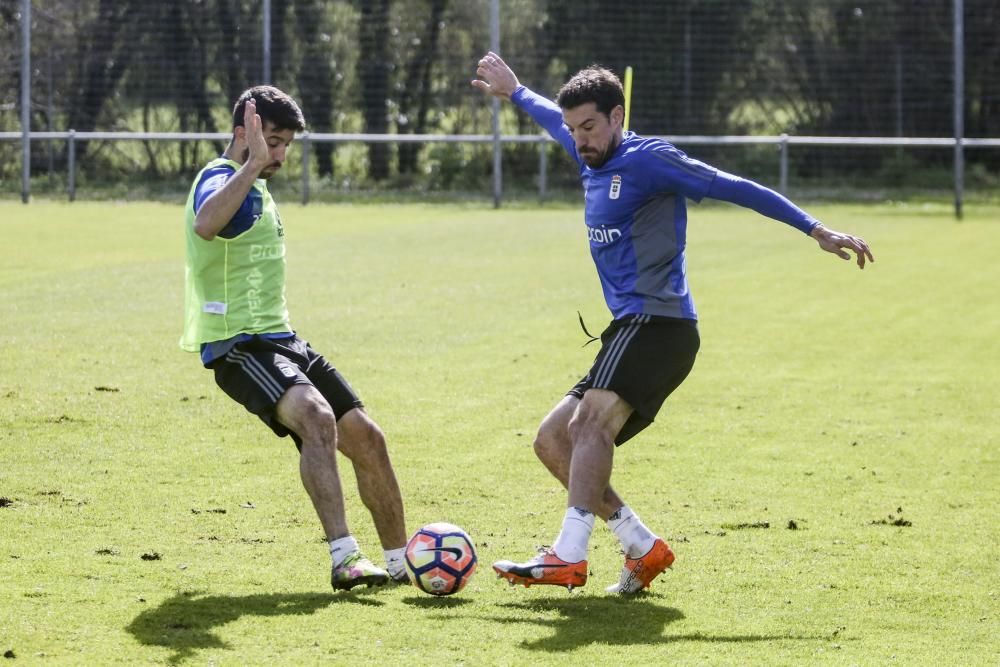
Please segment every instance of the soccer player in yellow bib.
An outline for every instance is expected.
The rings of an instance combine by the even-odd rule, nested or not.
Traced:
[[[366,413],[360,399],[339,372],[292,329],[286,307],[284,228],[267,186],[267,180],[281,169],[296,132],[305,129],[304,117],[295,100],[273,86],[255,86],[239,96],[233,112],[233,137],[222,156],[208,163],[195,178],[185,208],[186,265],[185,327],[180,346],[187,351],[198,352],[205,367],[212,370],[221,389],[281,436],[291,435],[300,452],[300,476],[328,539],[332,561],[331,583],[335,589],[408,581],[402,560],[406,539],[402,499],[381,429]],[[363,554],[348,528],[336,454],[340,450],[353,464],[362,501],[371,513],[386,557],[386,569],[377,566]]]

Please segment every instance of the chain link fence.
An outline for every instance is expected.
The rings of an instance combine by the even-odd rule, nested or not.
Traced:
[[[687,152],[726,170],[798,192],[846,196],[904,196],[907,192],[951,191],[956,182],[955,132],[979,140],[966,147],[961,175],[968,192],[989,195],[1000,183],[1000,25],[1000,0],[637,0],[627,3],[585,0],[179,0],[0,0],[0,196],[15,197],[22,191],[22,112],[27,111],[33,136],[28,167],[32,192],[62,192],[70,183],[87,195],[124,197],[173,196],[185,193],[194,171],[224,148],[233,99],[246,87],[267,80],[293,94],[303,106],[310,132],[306,159],[292,159],[275,188],[321,200],[353,195],[488,198],[494,194],[493,106],[469,85],[478,59],[498,37],[503,55],[525,85],[551,97],[575,70],[595,62],[619,71],[635,68],[630,127],[642,134],[672,137]],[[540,132],[525,115],[504,104],[499,119],[504,192],[508,195],[577,192],[576,170],[558,146],[532,139]],[[21,107],[24,7],[30,6],[30,107]],[[955,88],[956,54],[963,55],[960,123],[956,124]],[[793,143],[799,137],[893,138],[897,141],[824,141]],[[491,29],[490,12],[499,12],[499,36]],[[147,133],[130,139],[93,133]],[[210,138],[184,141],[165,132]],[[956,33],[956,7],[964,27]]]

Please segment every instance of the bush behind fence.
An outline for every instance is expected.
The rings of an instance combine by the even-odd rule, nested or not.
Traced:
[[[301,101],[311,133],[490,134],[491,106],[469,86],[477,59],[490,45],[490,0],[179,0],[165,4],[140,0],[33,0],[31,18],[30,123],[33,131],[228,132],[233,97],[266,75]],[[596,61],[620,72],[629,64],[636,70],[631,116],[633,129],[648,135],[802,135],[948,138],[954,132],[952,3],[903,0],[643,0],[627,3],[592,0],[499,0],[501,51],[525,84],[549,96],[576,69]],[[361,191],[490,192],[491,147],[479,144],[333,143],[311,144],[308,170],[316,193]],[[949,189],[948,149],[794,147],[788,161],[788,183]],[[94,141],[77,143],[76,170],[81,190],[130,183],[154,189],[183,182],[223,145],[219,142]],[[964,134],[970,137],[1000,137],[1000,59],[996,55],[1000,0],[965,0]],[[20,131],[20,1],[0,1],[0,131]],[[778,182],[778,160],[774,146],[681,146],[692,154],[727,169],[773,184]],[[531,191],[539,186],[539,154],[535,145],[509,144],[503,148],[505,186]],[[67,178],[67,143],[33,141],[31,171],[35,184],[53,187]],[[968,188],[994,188],[1000,168],[1000,150],[970,150]],[[20,144],[0,141],[2,195],[20,190]],[[573,188],[575,172],[558,149],[548,148],[547,188]],[[504,134],[537,134],[531,120],[507,107],[501,121]],[[301,164],[289,163],[288,188],[301,184]],[[264,7],[270,7],[269,40],[264,40]]]

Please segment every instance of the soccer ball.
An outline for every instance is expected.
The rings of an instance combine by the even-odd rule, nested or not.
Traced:
[[[476,569],[477,559],[474,545],[470,537],[460,528],[450,523],[438,522],[421,527],[410,539],[405,547],[405,564],[407,573],[411,581],[423,591],[432,595],[442,596],[454,594],[463,588]]]

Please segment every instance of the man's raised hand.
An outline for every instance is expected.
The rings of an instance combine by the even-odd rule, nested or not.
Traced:
[[[264,137],[261,117],[256,112],[256,104],[254,99],[250,98],[245,104],[244,117],[244,126],[248,152],[246,160],[253,167],[263,171],[271,162],[269,148]]]
[[[515,74],[499,55],[491,51],[479,60],[476,73],[479,78],[470,82],[473,86],[486,94],[508,100],[520,84]]]

